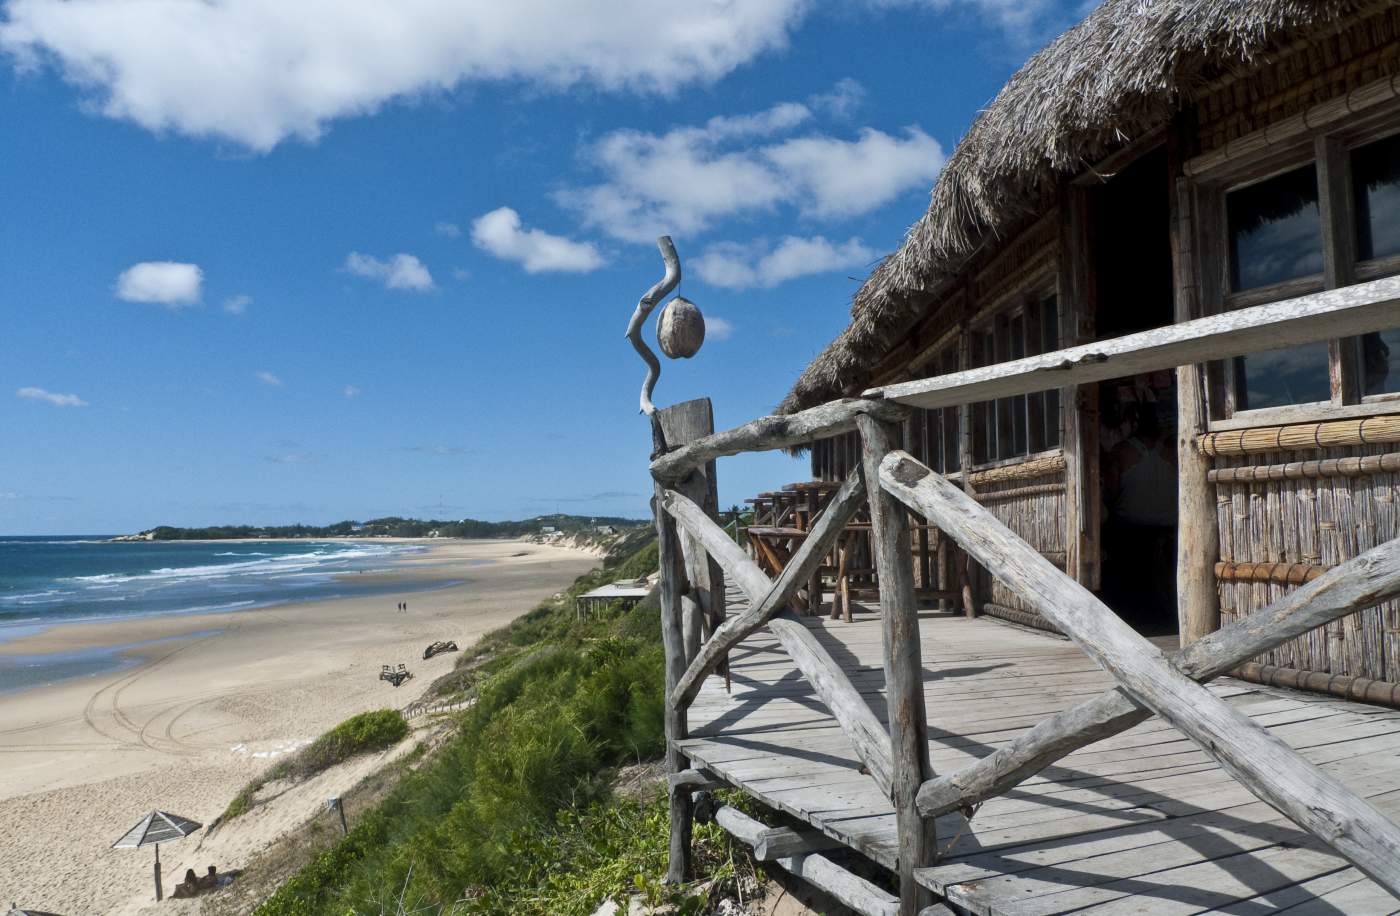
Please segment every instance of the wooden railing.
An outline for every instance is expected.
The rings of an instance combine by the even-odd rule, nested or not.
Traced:
[[[1184,323],[990,367],[895,385],[783,417],[769,416],[718,434],[708,429],[709,401],[690,402],[653,413],[656,452],[650,466],[655,482],[661,573],[661,608],[666,660],[668,765],[672,774],[670,880],[684,880],[689,870],[692,784],[679,742],[686,737],[686,712],[703,683],[740,641],[766,624],[828,708],[870,775],[894,807],[898,837],[899,913],[912,916],[933,901],[915,879],[915,870],[936,861],[935,817],[1002,794],[1075,750],[1119,733],[1156,713],[1189,737],[1249,790],[1327,844],[1392,893],[1400,897],[1400,826],[1204,687],[1205,682],[1312,629],[1400,595],[1400,540],[1387,543],[1323,573],[1262,611],[1198,640],[1170,658],[1132,630],[1082,585],[1036,552],[968,494],[900,449],[900,427],[909,406],[948,407],[1400,326],[1400,278],[1391,278]],[[930,767],[908,512],[928,520],[1067,636],[1118,682],[1114,690],[1044,720],[990,755],[952,774],[938,775]],[[862,437],[862,461],[828,503],[781,574],[771,580],[714,520],[714,459],[744,452],[785,448],[853,431]],[[854,514],[867,500],[879,583],[888,729],[805,624],[785,610]],[[747,610],[726,619],[721,605],[725,575],[749,598]],[[873,900],[867,910],[884,911],[888,904]]]

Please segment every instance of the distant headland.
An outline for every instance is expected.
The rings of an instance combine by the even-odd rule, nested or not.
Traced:
[[[617,517],[553,514],[524,520],[494,522],[471,519],[445,520],[386,517],[361,522],[350,520],[324,526],[315,526],[300,524],[276,526],[235,525],[200,527],[157,526],[137,533],[118,536],[111,539],[119,542],[197,540],[360,538],[512,538],[528,536],[574,536],[588,534],[612,534],[651,522],[642,520]]]

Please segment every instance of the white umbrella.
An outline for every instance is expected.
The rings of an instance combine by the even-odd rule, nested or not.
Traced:
[[[184,838],[202,827],[201,824],[190,819],[154,809],[113,844],[111,848],[137,848],[147,845],[155,845],[155,857],[154,873],[157,902],[163,899],[159,854],[159,844]]]

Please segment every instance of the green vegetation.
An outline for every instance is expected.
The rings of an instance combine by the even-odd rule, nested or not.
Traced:
[[[318,855],[257,909],[259,916],[396,912],[588,914],[606,897],[639,891],[659,903],[682,895],[655,882],[666,862],[667,810],[660,788],[642,802],[615,798],[608,787],[614,767],[658,757],[663,748],[664,672],[656,608],[644,606],[577,621],[571,597],[604,582],[648,574],[656,569],[655,540],[610,557],[605,566],[473,647],[453,674],[433,685],[438,694],[472,694],[478,702],[460,717],[456,733],[378,805],[354,821],[350,835]],[[697,854],[711,877],[733,876],[735,867],[728,841],[714,825],[696,828]],[[704,901],[688,901],[681,912],[697,912]]]
[[[648,523],[617,517],[587,517],[555,514],[518,521],[491,522],[472,519],[450,520],[425,520],[389,517],[360,522],[348,520],[325,526],[294,525],[268,526],[235,525],[192,528],[158,526],[141,533],[155,540],[215,540],[249,538],[314,538],[337,537],[430,537],[475,538],[512,538],[543,533],[547,528],[568,535],[598,532],[599,528],[631,529]]]
[[[231,802],[221,817],[224,822],[235,818],[251,809],[257,792],[269,783],[284,779],[300,781],[359,754],[385,749],[401,741],[409,733],[407,724],[399,710],[383,709],[358,714],[339,724],[296,753],[282,760],[245,786]]]

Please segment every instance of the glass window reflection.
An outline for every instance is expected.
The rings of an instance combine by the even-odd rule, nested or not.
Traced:
[[[1230,278],[1232,291],[1246,290],[1320,273],[1322,269],[1322,241],[1316,169],[1313,164],[1226,194],[1226,205],[1230,255]]]
[[[1363,391],[1365,395],[1400,393],[1400,350],[1400,329],[1393,329],[1383,332],[1364,335],[1361,339],[1362,375]]]
[[[1243,380],[1239,409],[1258,409],[1293,404],[1327,401],[1331,398],[1329,368],[1328,345],[1324,342],[1253,354],[1240,358]]]
[[[1356,149],[1352,153],[1351,165],[1355,210],[1357,254],[1360,261],[1400,254],[1400,134]]]

